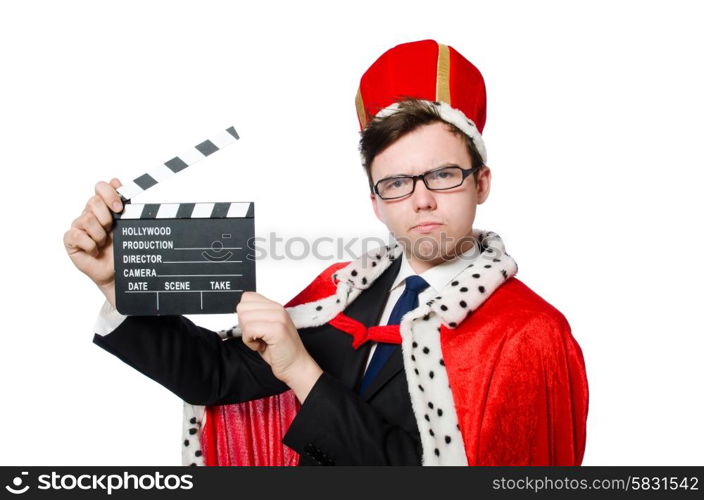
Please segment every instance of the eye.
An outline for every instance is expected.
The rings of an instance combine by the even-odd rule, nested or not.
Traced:
[[[459,169],[455,167],[447,167],[431,172],[430,178],[436,180],[445,180],[454,179],[458,177],[459,173]]]
[[[386,180],[382,184],[382,188],[385,190],[393,190],[398,189],[402,187],[406,184],[406,178],[391,178]]]

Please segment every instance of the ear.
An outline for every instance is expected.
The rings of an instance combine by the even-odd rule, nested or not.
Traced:
[[[485,165],[481,167],[478,175],[476,183],[477,195],[477,204],[481,204],[485,202],[489,195],[491,186],[491,169]]]

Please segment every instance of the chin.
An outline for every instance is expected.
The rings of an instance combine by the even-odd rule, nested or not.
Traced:
[[[442,256],[447,250],[441,247],[440,239],[437,235],[425,234],[424,235],[416,236],[412,238],[407,236],[407,241],[411,245],[405,245],[407,253],[409,250],[416,259],[431,263],[441,262],[443,260]]]

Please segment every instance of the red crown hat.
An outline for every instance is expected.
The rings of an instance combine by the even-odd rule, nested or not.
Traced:
[[[486,150],[481,134],[486,120],[486,92],[483,77],[476,67],[452,47],[438,43],[433,40],[423,40],[398,45],[388,50],[377,59],[362,76],[356,98],[356,106],[360,126],[363,130],[371,119],[384,117],[394,113],[398,108],[398,102],[410,97],[427,101],[437,108],[443,120],[456,126],[472,139],[485,163]]]

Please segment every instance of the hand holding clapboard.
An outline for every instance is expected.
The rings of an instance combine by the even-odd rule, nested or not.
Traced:
[[[235,128],[231,127],[123,186],[118,179],[98,183],[83,212],[64,235],[64,244],[73,263],[96,283],[107,298],[122,314],[135,315],[212,314],[233,312],[243,292],[255,290],[255,267],[253,249],[250,244],[254,237],[254,204],[250,202],[143,204],[131,204],[132,198],[157,184],[239,139]]]

